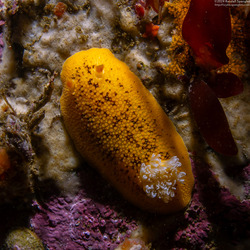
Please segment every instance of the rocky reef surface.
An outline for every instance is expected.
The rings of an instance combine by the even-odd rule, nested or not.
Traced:
[[[0,222],[0,249],[116,249],[129,249],[133,247],[144,249],[248,249],[250,245],[249,219],[250,215],[249,191],[250,183],[249,94],[249,76],[246,69],[241,75],[245,90],[242,94],[221,100],[239,151],[238,155],[227,157],[216,153],[202,139],[190,113],[187,94],[188,88],[175,74],[182,71],[170,65],[173,60],[170,56],[171,46],[176,45],[175,55],[184,51],[173,37],[178,31],[175,26],[181,12],[187,11],[188,1],[174,1],[163,11],[158,33],[152,33],[147,24],[152,22],[157,25],[158,13],[150,7],[142,19],[135,10],[133,1],[97,0],[90,1],[84,0],[71,1],[41,0],[9,1],[0,1],[1,14],[0,27],[0,134],[1,138],[0,147],[7,152],[7,158],[0,154]],[[192,159],[193,171],[196,180],[192,200],[186,210],[172,215],[160,215],[144,212],[132,206],[126,201],[94,170],[77,153],[61,119],[59,103],[62,87],[59,74],[66,58],[78,51],[94,47],[108,47],[120,60],[124,61],[156,98],[175,124],[189,151]],[[234,19],[235,25],[240,23],[246,19],[242,12],[239,20]],[[242,68],[250,68],[242,58]]]

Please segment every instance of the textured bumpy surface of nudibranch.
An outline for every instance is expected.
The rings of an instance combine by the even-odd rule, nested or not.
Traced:
[[[120,61],[107,49],[93,49],[79,52],[67,59],[63,66],[61,77],[63,84],[63,93],[61,99],[61,109],[65,125],[78,150],[87,161],[92,165],[122,193],[129,201],[143,209],[153,212],[168,213],[183,209],[190,202],[194,180],[187,150],[182,139],[176,130],[173,124],[151,94],[143,85],[136,75],[130,71],[126,64]]]

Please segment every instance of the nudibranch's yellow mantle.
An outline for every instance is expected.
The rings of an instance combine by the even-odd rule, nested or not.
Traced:
[[[164,213],[174,212],[182,209],[189,203],[194,182],[188,153],[183,141],[170,120],[154,98],[143,85],[136,75],[132,73],[124,63],[115,58],[108,49],[93,49],[79,52],[67,59],[63,66],[61,77],[63,84],[63,93],[60,101],[62,114],[66,127],[78,150],[87,161],[92,165],[122,193],[124,197],[139,207],[148,211]]]

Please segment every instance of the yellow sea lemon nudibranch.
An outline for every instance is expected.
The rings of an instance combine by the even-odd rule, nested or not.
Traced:
[[[142,209],[153,212],[168,213],[179,211],[189,203],[194,182],[189,156],[183,141],[170,120],[154,98],[135,74],[131,72],[126,64],[115,58],[113,54],[107,49],[100,49],[94,48],[89,50],[76,53],[65,61],[61,74],[61,79],[63,83],[63,92],[60,100],[61,110],[65,125],[77,148],[81,155],[121,192],[126,199]]]

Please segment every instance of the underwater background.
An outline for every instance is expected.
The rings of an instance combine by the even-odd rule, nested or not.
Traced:
[[[250,165],[250,144],[249,65],[250,19],[248,2],[226,6],[215,0],[132,1],[126,0],[77,0],[73,1],[39,0],[0,0],[0,138],[0,249],[189,249],[250,249],[249,235],[250,207],[249,197]],[[60,75],[64,61],[77,52],[92,48],[107,48],[135,74],[155,98],[176,127],[188,150],[195,182],[191,200],[185,209],[169,214],[158,214],[153,211],[144,211],[129,202],[97,171],[78,152],[66,128],[61,114],[60,103],[63,87]],[[209,109],[210,102],[214,105],[215,109]]]

